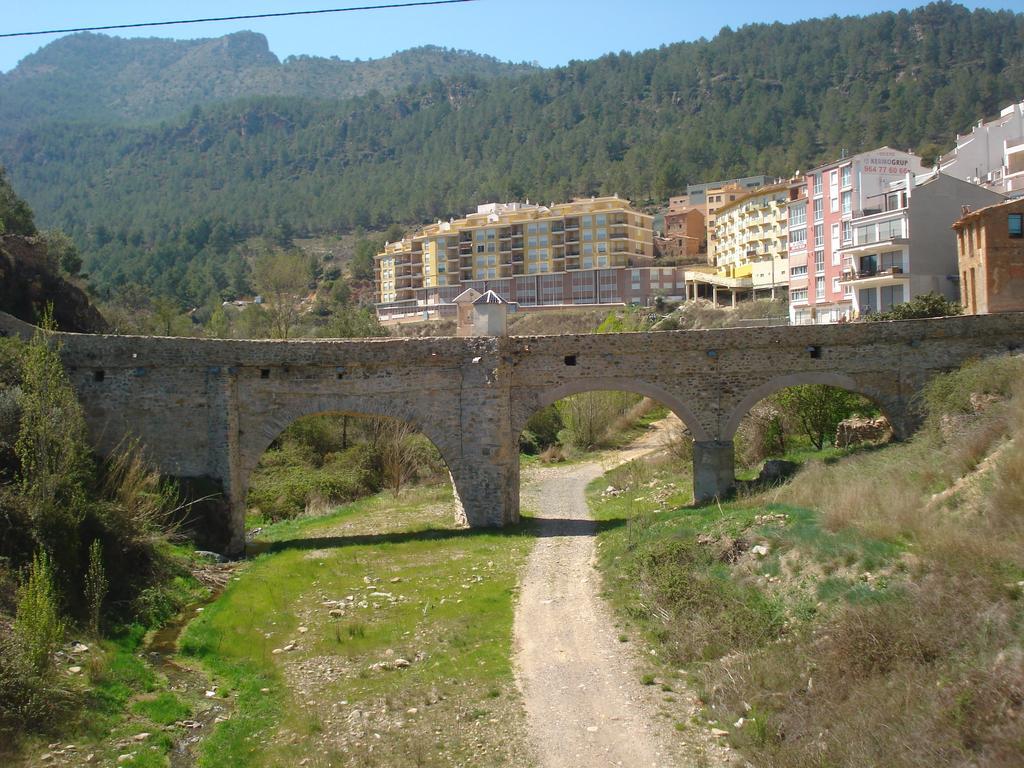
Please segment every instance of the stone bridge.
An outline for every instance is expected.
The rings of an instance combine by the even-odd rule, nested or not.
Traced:
[[[168,475],[217,481],[228,503],[225,550],[237,554],[244,547],[244,511],[249,478],[262,453],[287,425],[305,415],[327,413],[388,416],[410,422],[434,442],[449,467],[464,522],[472,526],[501,526],[519,519],[518,436],[533,412],[570,394],[596,390],[622,390],[647,395],[668,407],[687,425],[694,439],[694,495],[701,502],[726,494],[734,484],[733,437],[744,414],[761,399],[791,384],[829,384],[868,396],[889,419],[899,439],[916,426],[915,398],[933,375],[956,368],[970,359],[1024,347],[1024,313],[879,323],[644,333],[521,337],[262,341],[57,334],[66,368],[82,402],[94,444],[101,454],[109,453],[127,436],[138,437],[157,466]],[[0,333],[30,335],[31,327],[0,314]]]

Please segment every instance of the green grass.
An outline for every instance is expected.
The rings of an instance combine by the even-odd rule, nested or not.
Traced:
[[[326,755],[341,741],[347,745],[344,759],[370,765],[418,765],[440,749],[451,759],[476,760],[482,731],[465,723],[479,721],[488,726],[491,746],[499,752],[513,748],[520,735],[506,729],[516,722],[515,707],[501,714],[501,729],[488,722],[493,700],[515,698],[511,664],[511,634],[516,577],[533,540],[525,527],[519,531],[486,532],[454,530],[450,488],[415,488],[397,500],[385,494],[355,502],[324,518],[291,520],[267,528],[260,534],[259,554],[215,603],[190,625],[182,641],[182,652],[207,666],[233,705],[233,714],[204,743],[199,765],[278,765]],[[322,664],[336,670],[300,695],[287,669],[298,663]],[[354,711],[365,714],[371,730],[387,735],[382,740],[366,734],[349,719]],[[344,600],[344,616],[331,617],[323,600]],[[411,662],[406,668],[374,667],[400,657]],[[298,650],[273,653],[294,641]],[[374,593],[391,593],[393,601]]]

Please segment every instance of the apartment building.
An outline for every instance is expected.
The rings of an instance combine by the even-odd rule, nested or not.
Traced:
[[[378,313],[382,320],[420,314],[446,304],[468,287],[484,293],[489,290],[520,307],[642,302],[653,281],[647,269],[653,260],[653,217],[630,208],[629,201],[613,196],[578,200],[549,206],[519,202],[483,204],[466,217],[429,225],[395,243],[389,243],[375,258]]]
[[[789,253],[790,291],[790,322],[794,324],[829,323],[852,319],[855,313],[853,287],[841,284],[843,271],[841,248],[854,244],[854,219],[880,212],[884,193],[891,181],[904,178],[907,173],[920,174],[925,170],[919,157],[910,153],[882,146],[878,149],[842,158],[813,169],[790,192],[787,248]]]
[[[786,296],[788,281],[788,206],[790,182],[778,182],[746,193],[718,209],[716,219],[716,270],[719,274],[749,282],[752,298],[774,298]]]
[[[966,314],[984,314],[1024,310],[1024,197],[966,212],[953,226],[956,238],[960,275],[961,301]]]
[[[962,213],[963,207],[974,208],[990,205],[1004,199],[998,193],[933,170],[921,175],[908,174],[903,180],[890,183],[861,215],[852,220],[852,241],[841,245],[838,252],[843,269],[839,282],[845,296],[852,300],[853,316],[857,317],[876,312],[886,312],[893,306],[927,293],[940,294],[955,302],[961,298],[956,237],[950,226]]]
[[[988,121],[979,121],[967,135],[957,135],[955,148],[939,159],[938,166],[942,173],[983,186],[997,192],[1011,196],[1024,195],[1024,101],[1006,106],[995,119]]]

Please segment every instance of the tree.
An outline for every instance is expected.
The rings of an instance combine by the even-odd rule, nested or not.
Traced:
[[[299,316],[299,301],[307,289],[311,278],[311,266],[309,258],[298,251],[268,251],[255,260],[253,279],[256,288],[261,294],[269,316],[275,338],[287,339]]]
[[[82,258],[77,246],[69,236],[60,230],[47,230],[43,235],[47,254],[63,271],[72,276],[78,276],[82,266]]]
[[[821,450],[827,441],[831,442],[840,421],[848,418],[866,405],[865,399],[859,395],[834,387],[823,385],[799,385],[784,389],[774,397],[774,403],[786,416],[798,425],[817,450]]]
[[[5,233],[29,236],[36,234],[36,229],[32,210],[21,198],[16,195],[6,178],[4,169],[0,166],[0,235]]]

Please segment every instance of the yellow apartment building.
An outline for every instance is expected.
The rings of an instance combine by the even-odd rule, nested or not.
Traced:
[[[784,182],[740,192],[735,198],[719,204],[715,213],[715,268],[688,269],[686,275],[687,289],[686,296],[711,295],[716,304],[723,295],[733,304],[746,298],[783,298],[787,295],[788,277],[788,209],[790,182]],[[719,190],[708,190],[709,202]]]
[[[421,307],[446,303],[464,289],[493,290],[505,300],[524,306],[565,304],[622,303],[632,299],[634,284],[647,282],[616,274],[626,268],[649,266],[653,258],[653,217],[633,209],[628,200],[613,196],[575,200],[549,206],[518,202],[484,204],[465,217],[428,225],[394,243],[389,243],[374,259],[379,314],[384,318]]]

